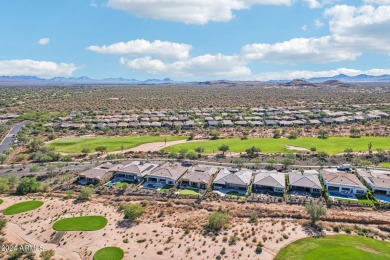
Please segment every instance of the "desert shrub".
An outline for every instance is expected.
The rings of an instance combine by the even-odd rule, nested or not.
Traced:
[[[145,211],[145,210],[140,204],[126,203],[122,203],[120,207],[123,211],[126,219],[131,220],[129,221],[134,221],[142,215]]]
[[[212,212],[208,217],[208,223],[207,227],[212,230],[216,230],[216,231],[220,230],[225,226],[227,225],[229,218],[228,214],[220,212]]]

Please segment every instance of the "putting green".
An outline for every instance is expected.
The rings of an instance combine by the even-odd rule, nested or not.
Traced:
[[[173,141],[183,140],[188,137],[182,136],[126,136],[124,137],[93,137],[89,138],[85,137],[63,138],[57,139],[47,144],[50,147],[54,147],[56,151],[66,153],[80,153],[84,149],[88,149],[92,152],[95,152],[95,148],[101,146],[106,146],[108,152],[114,151],[118,151],[122,150],[122,145],[124,150],[130,149],[138,146],[143,144],[156,142]]]
[[[321,139],[314,137],[301,137],[296,139],[292,139],[282,138],[278,139],[270,138],[254,138],[241,140],[237,138],[228,139],[210,140],[179,144],[162,149],[167,152],[178,152],[182,149],[188,149],[188,151],[192,151],[197,147],[202,147],[205,149],[205,153],[219,153],[218,149],[223,143],[229,146],[229,152],[245,152],[245,150],[254,146],[260,148],[263,153],[282,153],[293,152],[286,148],[287,145],[309,149],[315,146],[318,152],[326,152],[330,154],[336,154],[343,153],[346,148],[352,148],[354,152],[363,151],[368,151],[368,144],[372,142],[372,150],[381,149],[387,150],[390,149],[390,137],[363,137],[359,138],[341,137],[331,137],[327,139]]]
[[[54,223],[53,228],[54,230],[61,231],[93,231],[98,230],[103,228],[107,225],[107,221],[108,222],[106,218],[101,216],[83,216],[81,217],[74,217],[62,219]]]
[[[43,205],[43,203],[42,201],[38,201],[35,200],[31,201],[27,201],[15,204],[5,209],[3,212],[4,215],[12,215],[21,213],[37,209],[38,208]]]
[[[390,243],[360,236],[342,235],[335,235],[331,236],[327,236],[322,238],[306,238],[298,240],[288,245],[282,249],[276,257],[275,260],[322,260],[332,260],[336,259],[341,260],[359,260],[370,259],[381,260],[390,259]]]
[[[105,247],[95,252],[94,256],[93,257],[94,260],[120,260],[123,258],[124,254],[123,250],[121,248],[115,247]]]

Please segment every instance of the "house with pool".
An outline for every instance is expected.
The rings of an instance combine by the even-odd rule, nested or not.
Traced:
[[[126,165],[122,168],[118,169],[115,173],[115,178],[133,182],[140,182],[146,175],[150,173],[155,169],[161,165],[159,163],[155,163],[140,161],[135,161],[131,163]]]
[[[336,197],[340,197],[344,198],[343,194],[344,195],[354,195],[361,196],[366,195],[367,189],[358,178],[357,176],[351,173],[341,172],[330,172],[326,170],[321,170],[320,173],[321,178],[323,181],[324,185],[330,196]]]
[[[367,185],[377,199],[383,202],[385,202],[390,203],[390,171],[382,170],[368,170],[358,169],[357,174],[362,181]]]
[[[80,173],[79,175],[79,179],[78,183],[82,185],[93,184],[99,184],[104,183],[112,178],[114,172],[123,167],[123,166],[124,165],[120,164],[105,163],[99,166],[85,171]]]
[[[198,189],[202,189],[204,190],[208,188],[214,176],[219,170],[217,167],[210,166],[204,165],[197,165],[193,166],[184,174],[180,180],[180,186],[183,187],[189,187]]]
[[[164,186],[164,185],[175,186],[177,185],[179,179],[188,171],[188,167],[184,167],[179,163],[173,163],[167,162],[154,169],[145,175],[146,183],[143,184],[150,188],[156,188]]]

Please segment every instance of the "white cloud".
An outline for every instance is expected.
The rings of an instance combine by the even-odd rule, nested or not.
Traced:
[[[132,69],[145,72],[151,74],[174,76],[184,78],[198,78],[202,77],[215,78],[234,78],[247,77],[251,75],[250,69],[236,56],[226,56],[221,54],[213,55],[205,54],[207,55],[198,56],[183,60],[172,62],[171,63],[147,57],[132,60],[128,60],[125,58],[121,58],[120,63],[125,65]]]
[[[329,18],[330,35],[317,38],[297,38],[286,41],[271,44],[261,43],[248,44],[243,47],[241,52],[247,60],[290,64],[305,63],[323,63],[350,60],[354,60],[367,51],[375,51],[387,54],[390,54],[390,6],[365,6],[359,7],[343,5],[337,5],[330,8],[325,11],[325,17]],[[321,20],[315,20],[314,23],[317,27],[323,26]],[[304,25],[303,30],[309,28]]]
[[[50,42],[50,38],[41,38],[37,43],[40,45],[48,45]]]
[[[104,54],[118,54],[123,55],[144,56],[148,56],[156,58],[173,59],[184,59],[189,56],[189,52],[192,48],[192,46],[187,44],[177,43],[157,40],[152,42],[147,41],[143,39],[131,40],[133,41],[115,43],[110,45],[96,46],[91,46],[87,47],[87,51],[88,50]]]
[[[316,8],[320,8],[322,6],[320,2],[317,0],[303,0],[303,2],[305,2],[308,6],[308,7],[312,9]]]
[[[338,45],[331,36],[325,36],[320,38],[296,38],[288,41],[272,44],[266,44],[262,43],[258,44],[250,44],[246,45],[242,48],[241,52],[245,59],[254,61],[255,60],[267,62],[271,62],[288,64],[307,63],[323,63],[340,61],[345,60],[355,60],[361,53],[358,51],[350,50]]]
[[[307,79],[319,77],[332,77],[340,74],[344,74],[350,76],[355,76],[361,74],[365,74],[369,75],[378,76],[386,74],[390,74],[390,69],[377,69],[363,70],[344,68],[337,69],[324,71],[311,71],[303,70],[291,71],[271,72],[261,73],[253,76],[253,79],[265,81],[270,80],[289,80],[303,78]]]
[[[334,39],[346,46],[361,50],[370,51],[378,51],[390,54],[390,6],[380,6],[376,7],[372,6],[366,6],[358,7],[343,5],[338,5],[326,10],[325,15],[330,18],[329,26]]]
[[[365,3],[370,4],[376,4],[383,5],[390,4],[390,0],[364,0]]]
[[[70,63],[56,63],[48,61],[36,61],[28,59],[24,59],[22,60],[0,60],[0,75],[9,76],[18,76],[22,75],[43,77],[48,78],[59,76],[71,76],[77,68],[74,64]]]
[[[108,0],[107,5],[113,8],[122,10],[138,16],[171,21],[182,22],[190,24],[205,24],[211,21],[216,22],[223,22],[231,20],[234,16],[232,11],[250,8],[253,5],[261,4],[266,5],[290,5],[293,0]]]
[[[320,28],[324,26],[324,25],[323,21],[322,23],[320,19],[315,19],[314,21],[314,25],[316,28]]]

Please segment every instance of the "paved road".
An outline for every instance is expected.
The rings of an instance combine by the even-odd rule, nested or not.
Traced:
[[[15,137],[21,129],[25,124],[25,122],[20,122],[22,123],[15,124],[11,129],[4,139],[2,141],[0,144],[0,153],[2,153],[14,142],[15,138]]]

